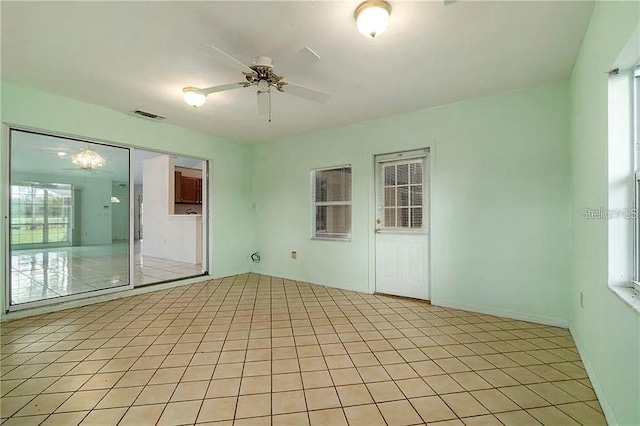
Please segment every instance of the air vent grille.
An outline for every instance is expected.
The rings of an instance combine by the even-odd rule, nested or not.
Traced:
[[[145,111],[141,110],[135,110],[131,112],[131,114],[148,119],[156,121],[160,121],[165,119],[165,117]]]

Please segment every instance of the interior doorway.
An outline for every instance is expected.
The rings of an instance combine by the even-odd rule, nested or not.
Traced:
[[[206,227],[208,163],[204,160],[190,157],[178,156],[148,150],[134,149],[134,244],[135,286],[144,285],[207,274],[207,231]]]

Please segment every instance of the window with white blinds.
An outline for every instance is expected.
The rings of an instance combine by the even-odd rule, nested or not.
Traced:
[[[311,170],[311,193],[313,215],[312,219],[313,229],[312,238],[348,240],[351,238],[351,213],[352,191],[352,179],[351,166],[339,166],[341,167]]]
[[[382,164],[382,180],[383,191],[382,195],[384,212],[382,219],[382,226],[387,229],[421,229],[424,225],[423,212],[424,208],[423,195],[424,190],[423,173],[423,158],[418,159],[389,162]]]

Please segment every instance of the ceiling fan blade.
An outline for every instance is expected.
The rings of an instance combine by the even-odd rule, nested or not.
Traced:
[[[302,86],[286,82],[282,88],[282,92],[295,96],[308,100],[319,103],[325,103],[329,100],[330,96],[329,94],[312,89]]]
[[[254,73],[254,71],[246,65],[224,52],[220,50],[213,46],[209,46],[204,49],[205,54],[221,64],[223,64],[231,68],[244,73]]]
[[[270,93],[266,91],[263,92],[259,91],[257,93],[257,99],[258,111],[260,115],[264,116],[269,114],[269,99]]]
[[[286,74],[293,72],[300,71],[304,71],[316,63],[320,61],[320,56],[309,47],[306,47],[295,53],[293,56],[286,59],[280,65],[279,63],[278,68],[284,70]]]
[[[205,88],[197,90],[201,93],[206,95],[219,92],[235,89],[245,87],[245,84],[241,82],[237,82],[239,83],[233,83],[222,85],[206,88]]]

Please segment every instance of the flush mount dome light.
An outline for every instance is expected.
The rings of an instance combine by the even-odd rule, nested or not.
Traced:
[[[184,98],[186,103],[194,107],[200,107],[205,103],[206,95],[200,92],[199,89],[192,87],[188,87],[183,89]]]
[[[391,11],[391,5],[387,2],[383,0],[369,0],[359,5],[354,14],[358,30],[366,37],[373,38],[383,33],[387,28]]]

